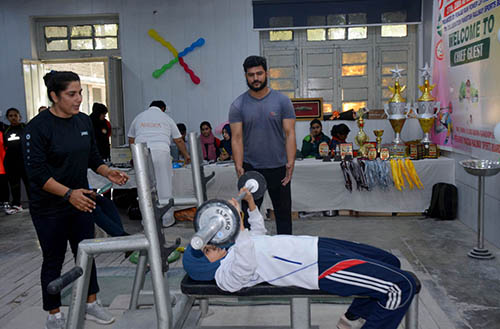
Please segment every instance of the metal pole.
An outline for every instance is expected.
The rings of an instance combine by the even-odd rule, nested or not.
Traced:
[[[161,245],[159,240],[158,233],[159,228],[155,219],[154,208],[151,191],[150,177],[147,176],[149,151],[144,143],[131,145],[135,171],[136,173],[137,187],[140,209],[142,214],[145,234],[149,242],[149,246],[148,251],[154,295],[156,313],[157,315],[157,329],[164,329],[172,328],[173,320],[169,289],[165,281],[162,269]]]
[[[68,317],[66,325],[66,329],[82,329],[84,326],[84,322],[85,306],[88,290],[92,265],[93,257],[80,248],[78,248],[76,264],[83,269],[83,275],[78,279],[76,281],[72,291],[72,299],[68,313]]]
[[[293,297],[290,302],[291,302],[290,308],[291,316],[291,329],[311,329],[311,318],[310,299],[307,297]]]
[[[469,257],[480,259],[490,259],[494,258],[494,254],[490,253],[488,249],[484,248],[484,200],[485,180],[485,176],[479,175],[478,178],[478,218],[477,247],[472,249],[468,254]]]
[[[143,288],[146,271],[147,261],[148,259],[146,251],[140,251],[140,255],[136,269],[136,273],[134,279],[130,302],[129,307],[130,311],[138,308],[139,295],[142,288]]]
[[[419,296],[420,295],[416,294],[413,299],[412,303],[407,311],[405,318],[405,328],[408,329],[418,329],[418,312]]]
[[[200,144],[198,140],[196,132],[191,132],[188,137],[188,141],[190,146],[191,165],[193,181],[195,191],[194,191],[198,202],[197,206],[200,206],[204,201],[202,180],[201,165],[200,148]]]

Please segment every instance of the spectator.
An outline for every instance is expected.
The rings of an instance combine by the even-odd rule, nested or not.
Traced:
[[[201,131],[200,139],[203,155],[203,159],[207,161],[216,161],[220,154],[220,140],[213,135],[212,130],[211,124],[207,121],[203,121],[200,125],[200,133]]]
[[[72,72],[63,72],[51,71],[44,76],[49,99],[52,103],[50,109],[42,112],[31,120],[26,128],[22,143],[27,173],[30,181],[30,212],[42,251],[43,259],[41,274],[43,309],[49,312],[45,327],[53,329],[65,329],[64,316],[60,310],[61,302],[61,294],[48,294],[47,287],[49,283],[60,276],[65,257],[68,241],[76,259],[79,241],[94,238],[94,220],[92,213],[96,205],[94,201],[87,196],[93,192],[88,189],[87,171],[89,167],[112,182],[121,185],[126,183],[128,176],[120,171],[111,169],[104,164],[97,150],[91,121],[89,117],[80,111],[80,105],[82,101],[82,89],[78,75]],[[115,318],[103,307],[97,299],[98,288],[95,265],[93,261],[84,317],[102,324],[111,324]]]
[[[269,194],[275,211],[277,234],[292,234],[291,189],[290,182],[292,178],[296,153],[295,120],[295,112],[289,97],[267,86],[267,63],[265,57],[255,56],[250,56],[245,59],[243,66],[246,80],[249,90],[239,96],[230,106],[229,117],[232,135],[232,149],[236,172],[239,178],[246,171],[254,170],[259,172],[265,177]],[[247,202],[242,202],[242,208],[245,214],[248,207]],[[255,201],[260,208],[263,198]],[[245,227],[249,227],[246,214],[245,216]]]
[[[139,143],[146,143],[151,152],[156,179],[158,196],[160,204],[167,204],[172,196],[172,180],[173,172],[170,151],[170,142],[172,138],[179,150],[186,160],[186,164],[190,162],[190,157],[186,149],[185,144],[175,122],[169,115],[165,113],[167,106],[162,100],[152,101],[149,108],[138,115],[133,121],[130,127],[128,134],[130,144]],[[163,215],[162,222],[163,226],[167,227],[175,224],[175,219],[173,214],[174,210],[171,208]]]
[[[0,128],[0,207],[6,211],[10,208],[9,198],[10,194],[9,189],[8,177],[7,177],[4,165],[5,151],[3,144],[3,132]]]
[[[322,131],[322,125],[320,120],[315,119],[310,122],[310,134],[304,137],[302,144],[301,153],[304,158],[314,158],[319,157],[319,145],[323,142],[330,143],[330,139]]]
[[[184,123],[178,123],[177,126],[178,129],[181,134],[181,137],[185,145],[187,153],[189,154],[189,143],[187,143],[186,137],[187,133],[187,129]],[[175,143],[170,145],[171,154],[174,161],[176,161],[185,160],[183,156],[180,153],[178,148],[176,144]]]
[[[111,135],[111,129],[109,123],[106,119],[106,115],[108,111],[107,107],[103,104],[99,103],[94,103],[92,108],[92,112],[89,117],[91,118],[95,136],[97,148],[101,156],[104,160],[110,160],[110,147],[109,138]]]
[[[4,161],[5,170],[9,181],[12,197],[12,202],[11,207],[5,210],[6,214],[14,214],[23,210],[21,203],[21,178],[23,182],[27,193],[29,195],[28,181],[24,165],[21,141],[21,137],[24,135],[25,124],[21,122],[21,116],[19,110],[15,108],[9,108],[6,113],[6,116],[10,123],[3,134],[3,140],[5,151],[6,151]]]
[[[226,124],[223,128],[222,131],[223,139],[220,144],[220,155],[218,159],[219,161],[232,160],[232,156],[231,135],[231,131],[230,124]]]
[[[38,109],[38,113],[42,112],[43,111],[48,109],[48,107],[46,106],[40,106]]]
[[[346,143],[346,139],[350,131],[350,130],[347,125],[343,124],[338,124],[340,125],[334,125],[331,130],[331,134],[332,136],[329,147],[331,151],[335,151],[335,150],[337,146],[338,145],[342,143]]]

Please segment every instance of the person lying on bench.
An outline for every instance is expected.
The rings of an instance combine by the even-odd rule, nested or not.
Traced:
[[[249,205],[249,222],[252,230],[245,229],[242,222],[240,232],[234,244],[226,249],[210,245],[205,246],[202,251],[193,249],[190,245],[186,248],[183,258],[184,269],[193,280],[204,281],[215,281],[218,287],[225,291],[233,292],[265,282],[278,286],[295,286],[307,289],[324,291],[335,295],[346,296],[365,296],[370,298],[355,298],[347,311],[340,319],[337,325],[339,329],[359,328],[364,321],[363,329],[396,329],[407,311],[416,292],[417,287],[414,278],[408,273],[400,269],[400,262],[394,255],[373,246],[330,238],[311,236],[275,235],[267,236],[263,218],[256,206],[250,192],[245,198]],[[239,210],[239,204],[233,199],[229,201]]]

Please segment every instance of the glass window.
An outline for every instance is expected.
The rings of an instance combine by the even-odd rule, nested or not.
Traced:
[[[357,25],[366,24],[367,22],[367,17],[366,13],[354,13],[352,14],[348,14],[348,24],[353,25]]]
[[[367,37],[367,27],[351,27],[353,28],[348,28],[348,40],[366,39]]]
[[[326,24],[326,17],[324,16],[308,16],[307,19],[307,25],[310,26],[325,26]]]
[[[293,40],[293,31],[289,30],[284,30],[280,31],[269,31],[269,37],[270,41],[274,42],[277,41],[289,41]]]
[[[366,63],[367,61],[367,52],[355,52],[353,53],[342,53],[342,64],[349,64]]]
[[[363,76],[367,75],[367,52],[357,52],[349,53],[345,52],[347,53],[342,53],[342,76]]]
[[[291,91],[279,91],[283,94],[290,98],[290,99],[295,98],[295,93]]]
[[[294,85],[293,80],[285,79],[281,79],[283,80],[271,80],[270,83],[271,88],[277,90],[287,90],[294,89]]]
[[[99,25],[94,25],[95,35],[95,36],[100,37],[113,36],[117,36],[118,34],[118,24],[101,24]]]
[[[342,76],[362,76],[366,75],[367,65],[344,65],[342,68]]]
[[[327,25],[332,25],[330,26],[339,25],[345,25],[347,24],[346,15],[344,14],[337,14],[335,15],[328,15],[327,18]]]
[[[91,39],[72,39],[71,42],[71,50],[92,50],[93,48],[93,40]]]
[[[326,39],[326,30],[324,29],[307,29],[307,41],[325,41]]]
[[[407,25],[405,24],[403,25],[382,25],[381,28],[381,37],[406,37],[407,35]]]
[[[271,17],[269,20],[269,26],[272,27],[285,27],[289,28],[294,26],[293,23],[293,17],[291,16],[281,16],[279,17]]]
[[[106,49],[118,49],[118,39],[115,37],[108,37],[106,38],[96,38],[95,41],[96,41],[96,45],[95,49],[99,50]]]
[[[344,40],[345,38],[346,33],[346,29],[344,28],[329,28],[328,31],[328,39],[331,40]]]
[[[366,108],[367,102],[368,101],[359,101],[355,102],[343,102],[342,105],[342,111],[348,111],[352,109],[355,111],[357,111],[362,108]]]
[[[92,35],[92,26],[90,25],[87,25],[83,26],[73,26],[71,30],[71,37],[91,37]]]
[[[402,23],[406,22],[407,16],[407,15],[406,11],[397,11],[393,12],[390,12],[382,13],[381,18],[382,23]]]
[[[328,103],[323,103],[323,114],[327,114],[328,115],[333,113],[333,111],[332,104]]]
[[[68,49],[68,40],[52,40],[46,42],[46,51],[67,51]]]
[[[271,79],[288,78],[293,78],[294,76],[294,72],[292,68],[288,67],[286,68],[270,68],[269,70],[269,74]]]
[[[68,33],[68,29],[67,26],[46,26],[45,29],[45,37],[48,38],[66,38]]]

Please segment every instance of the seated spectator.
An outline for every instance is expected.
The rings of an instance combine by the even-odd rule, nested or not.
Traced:
[[[301,151],[303,158],[314,158],[319,157],[319,145],[323,142],[330,143],[330,139],[322,132],[322,125],[320,120],[315,119],[310,122],[310,134],[304,137],[302,144],[302,148]]]
[[[232,156],[231,135],[231,131],[230,126],[231,125],[227,124],[223,127],[222,131],[223,139],[220,144],[220,156],[218,157],[218,161],[232,160]]]
[[[346,143],[346,139],[350,131],[350,130],[347,125],[343,124],[339,124],[332,127],[331,132],[332,137],[329,146],[331,151],[334,151],[337,146],[338,145],[342,143]]]
[[[220,140],[213,135],[212,130],[211,124],[207,121],[203,121],[200,125],[200,133],[201,131],[200,139],[203,155],[203,159],[209,161],[216,161],[220,154]]]
[[[43,105],[38,108],[38,113],[42,112],[43,111],[48,109],[48,107]]]
[[[171,155],[174,161],[179,161],[184,160],[184,157],[180,153],[178,148],[176,144],[175,143],[171,143],[170,147]],[[181,134],[181,137],[185,144],[187,152],[189,153],[189,144],[186,139],[187,131],[186,125],[183,123],[178,123],[177,126],[178,129]]]

